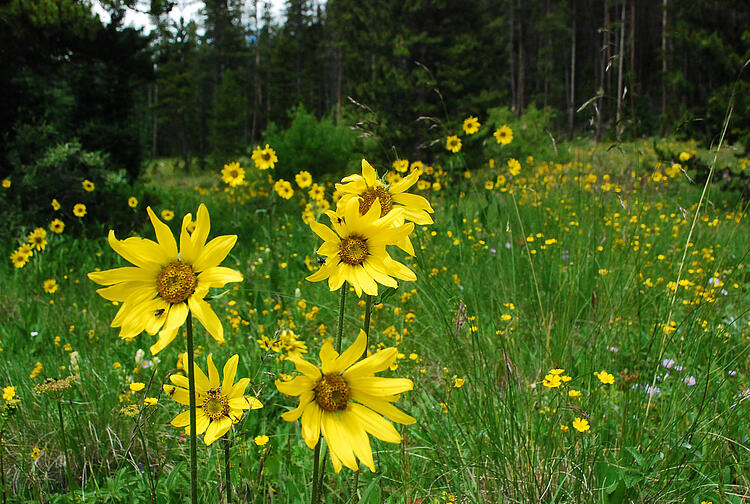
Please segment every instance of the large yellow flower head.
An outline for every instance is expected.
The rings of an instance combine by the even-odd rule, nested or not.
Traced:
[[[456,153],[460,151],[462,147],[462,143],[460,138],[456,135],[452,135],[447,137],[446,142],[446,149],[450,150],[451,152]]]
[[[205,433],[204,442],[209,445],[224,435],[234,424],[239,422],[245,410],[262,408],[263,404],[257,398],[244,395],[250,379],[245,377],[234,383],[239,358],[236,353],[225,364],[223,370],[223,379],[220,379],[217,369],[213,362],[211,353],[207,357],[208,376],[194,363],[194,368],[196,391],[196,435]],[[172,373],[170,380],[174,385],[165,384],[162,389],[176,402],[189,407],[189,384],[188,377]],[[171,422],[174,427],[186,427],[186,433],[190,432],[189,408],[175,417]],[[183,354],[183,369],[188,369],[187,354]]]
[[[401,436],[388,420],[409,426],[417,421],[391,404],[399,399],[400,394],[413,389],[413,382],[405,378],[390,378],[376,377],[375,373],[388,369],[396,360],[398,351],[393,347],[382,350],[362,360],[358,360],[366,350],[367,337],[361,329],[359,335],[353,345],[339,355],[329,341],[323,344],[320,352],[321,366],[316,366],[301,358],[289,357],[301,375],[290,381],[276,381],[276,388],[285,395],[299,397],[299,404],[297,408],[281,415],[284,420],[293,422],[301,418],[301,429],[303,438],[308,447],[314,448],[322,434],[326,440],[335,471],[339,472],[343,465],[353,470],[358,470],[357,458],[374,473],[375,469],[368,433],[385,442],[401,443]]]
[[[150,349],[154,355],[165,347],[174,339],[190,311],[217,341],[224,342],[223,328],[218,317],[204,299],[211,287],[222,288],[227,282],[239,282],[244,278],[240,272],[219,265],[227,256],[237,240],[237,235],[219,236],[206,243],[210,227],[210,217],[205,205],[201,204],[198,210],[195,230],[191,234],[188,230],[193,224],[191,213],[185,216],[182,223],[179,252],[174,236],[168,226],[160,220],[148,206],[147,211],[155,230],[158,243],[148,239],[133,237],[117,241],[114,231],[110,231],[108,239],[112,249],[135,266],[88,273],[89,278],[98,284],[107,286],[96,291],[107,300],[123,303],[110,326],[120,328],[120,337],[130,339],[145,331],[152,335],[159,333],[159,339]]]
[[[412,281],[416,280],[416,274],[405,265],[391,258],[386,249],[386,245],[394,245],[402,241],[415,227],[411,222],[394,228],[394,221],[401,217],[403,210],[395,209],[382,218],[379,200],[374,200],[370,208],[363,216],[360,212],[360,201],[353,197],[344,207],[343,218],[330,210],[325,212],[331,220],[332,229],[317,222],[310,222],[311,229],[325,241],[316,252],[327,258],[322,267],[306,279],[313,282],[328,279],[329,287],[332,291],[340,288],[345,281],[352,285],[360,297],[363,290],[368,295],[378,295],[377,283],[396,288],[398,284],[393,277]]]
[[[234,163],[225,164],[222,170],[222,181],[231,187],[236,187],[242,185],[244,182],[245,170],[241,168],[239,162],[232,162]]]
[[[262,170],[273,169],[275,164],[278,160],[275,152],[267,143],[265,147],[263,150],[257,145],[252,154],[252,158],[256,167]]]
[[[428,200],[421,196],[404,192],[417,183],[421,174],[421,170],[415,170],[392,185],[385,185],[378,179],[376,171],[364,158],[362,164],[362,175],[356,174],[343,178],[341,184],[336,184],[335,189],[342,195],[337,204],[337,211],[341,214],[342,210],[351,199],[359,200],[360,213],[364,215],[370,208],[375,200],[379,200],[382,218],[395,209],[401,208],[403,212],[402,220],[410,221],[418,225],[432,224],[433,220],[429,214],[434,212]]]

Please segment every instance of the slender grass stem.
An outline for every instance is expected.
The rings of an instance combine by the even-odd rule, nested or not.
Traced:
[[[69,490],[72,496],[73,487],[72,486],[72,476],[70,471],[70,467],[69,463],[67,445],[67,440],[65,432],[62,411],[61,400],[57,400],[58,417],[60,425],[60,431],[63,447],[63,452],[64,456],[66,477],[67,477]]]
[[[189,385],[189,394],[190,448],[191,504],[198,504],[197,487],[197,436],[196,413],[196,396],[194,370],[194,349],[192,323],[192,316],[189,311],[186,319],[187,339],[188,375]]]
[[[230,447],[231,443],[230,436],[231,431],[226,434],[223,440],[224,446],[225,470],[226,486],[226,490],[227,504],[230,504],[232,501],[231,478],[230,453]]]
[[[138,431],[143,448],[146,459],[146,468],[150,494],[151,503],[155,504],[156,500],[155,492],[155,488],[152,476],[151,466],[149,457],[148,452],[148,447],[142,430],[140,426],[141,425],[137,425]]]
[[[7,504],[7,495],[5,478],[4,467],[4,443],[3,436],[4,432],[0,432],[0,478],[2,486],[2,492],[3,504]]]

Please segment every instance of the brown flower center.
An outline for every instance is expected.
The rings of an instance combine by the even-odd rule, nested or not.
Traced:
[[[392,197],[384,187],[379,186],[369,188],[360,195],[359,209],[361,215],[367,213],[376,199],[378,199],[380,203],[381,209],[380,217],[382,217],[389,213],[393,207]]]
[[[340,248],[340,255],[343,262],[352,265],[358,265],[364,262],[368,254],[368,248],[365,240],[357,236],[351,236],[342,240]]]
[[[228,416],[229,410],[228,400],[226,396],[222,394],[217,390],[210,390],[205,395],[202,402],[202,407],[204,414],[214,421],[226,416]]]
[[[345,381],[340,375],[334,374],[326,374],[321,380],[314,389],[316,402],[326,411],[338,411],[346,409],[350,395],[349,389]]]
[[[174,304],[183,302],[194,293],[198,282],[191,265],[178,261],[164,266],[160,271],[157,282],[157,289],[159,294],[164,300]]]
[[[262,159],[265,161],[269,161],[271,157],[270,153],[266,152],[265,151],[262,155]]]

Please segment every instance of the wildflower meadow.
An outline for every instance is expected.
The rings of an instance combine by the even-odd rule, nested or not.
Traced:
[[[630,503],[742,504],[750,501],[750,166],[746,78],[718,70],[688,78],[691,36],[726,56],[722,64],[740,68],[748,45],[704,31],[711,27],[684,2],[666,2],[658,13],[638,2],[547,3],[543,19],[523,2],[479,3],[459,9],[436,2],[411,5],[286,2],[283,23],[269,4],[205,2],[198,14],[187,14],[184,2],[97,3],[45,0],[36,5],[14,0],[0,7],[3,40],[17,49],[2,83],[9,90],[0,164],[0,245],[0,493],[3,503],[309,503],[313,504]],[[552,47],[561,40],[572,44],[563,70]],[[152,33],[125,24],[146,13]],[[511,83],[497,82],[506,49]],[[657,70],[647,61],[649,53],[669,56]],[[463,30],[461,37],[442,39],[441,30]],[[748,15],[740,5],[729,24]]]

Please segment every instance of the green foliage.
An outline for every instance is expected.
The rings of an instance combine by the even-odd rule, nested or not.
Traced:
[[[292,114],[291,125],[286,129],[282,129],[272,123],[264,133],[264,143],[268,143],[276,152],[279,161],[274,170],[276,178],[294,179],[294,174],[306,169],[316,180],[325,174],[339,175],[347,171],[357,159],[355,153],[356,133],[344,126],[334,124],[331,118],[325,117],[319,120],[300,104]]]
[[[12,191],[4,191],[2,197],[6,198],[3,215],[5,225],[0,235],[15,240],[18,233],[25,234],[24,230],[37,227],[47,228],[50,222],[57,217],[66,224],[65,232],[76,235],[84,233],[102,233],[116,225],[126,231],[132,230],[137,220],[131,208],[126,205],[130,195],[147,202],[152,198],[143,194],[143,189],[132,187],[125,171],[112,171],[109,167],[108,156],[100,152],[90,152],[83,149],[77,140],[50,146],[40,158],[30,164],[22,166],[10,174],[9,178],[12,182]],[[86,205],[86,215],[82,220],[73,215],[73,206],[79,203]],[[85,179],[94,184],[94,191],[86,191],[82,184]],[[51,205],[53,199],[57,200],[61,207],[57,212]]]
[[[247,119],[246,115],[241,112],[245,110],[245,99],[240,84],[232,71],[228,70],[222,76],[221,83],[217,89],[213,109],[214,115],[211,122],[211,133],[210,140],[214,148],[213,157],[218,165],[228,162],[241,153],[245,144],[245,135]]]

